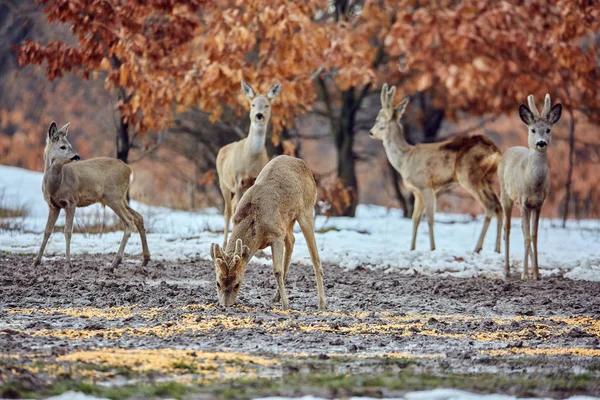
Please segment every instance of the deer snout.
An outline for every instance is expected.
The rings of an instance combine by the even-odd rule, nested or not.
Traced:
[[[256,116],[255,116],[258,121],[260,121],[264,120],[264,115],[261,113],[257,113]]]
[[[70,159],[73,161],[78,161],[82,158],[77,154]]]
[[[547,146],[547,142],[543,140],[538,140],[536,143],[536,147],[539,149],[545,149]]]

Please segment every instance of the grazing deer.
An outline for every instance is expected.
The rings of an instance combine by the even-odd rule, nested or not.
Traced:
[[[42,188],[45,199],[49,206],[49,213],[42,243],[34,262],[34,266],[39,265],[47,242],[52,233],[61,209],[65,210],[66,217],[64,231],[66,242],[66,271],[71,267],[70,247],[75,211],[77,207],[85,207],[99,202],[109,207],[118,215],[125,225],[125,231],[118,251],[112,263],[112,269],[121,263],[126,244],[132,232],[136,226],[141,238],[143,254],[142,268],[150,261],[150,255],[147,244],[145,230],[142,216],[128,206],[126,196],[132,176],[132,169],[120,160],[104,157],[81,161],[79,156],[73,149],[67,138],[69,123],[58,130],[55,121],[49,127],[46,147],[44,153],[45,164]]]
[[[263,168],[269,161],[265,146],[267,127],[270,117],[270,109],[271,103],[280,93],[280,83],[274,84],[265,95],[256,95],[256,91],[243,80],[241,84],[244,95],[251,104],[250,117],[251,123],[248,137],[236,142],[228,144],[220,149],[217,156],[216,164],[220,187],[224,200],[224,209],[225,225],[223,246],[226,246],[231,215],[243,194],[252,184]]]
[[[216,285],[219,302],[222,306],[230,306],[234,304],[242,283],[247,263],[258,250],[271,246],[272,251],[273,271],[276,281],[277,289],[272,301],[277,302],[281,300],[284,310],[290,309],[285,289],[285,283],[295,241],[293,231],[294,223],[298,222],[305,238],[313,265],[317,285],[318,307],[321,311],[326,308],[323,280],[323,272],[315,240],[313,209],[316,202],[316,185],[312,172],[303,160],[288,156],[278,156],[268,163],[258,176],[254,185],[246,191],[239,203],[234,219],[234,226],[231,237],[224,250],[217,244],[211,245],[211,256],[214,261],[217,281]]]
[[[457,183],[466,189],[485,209],[484,225],[475,248],[475,253],[480,251],[492,217],[496,214],[498,225],[495,251],[500,252],[501,228],[501,208],[500,203],[492,187],[492,182],[500,157],[500,150],[489,138],[479,135],[457,137],[437,143],[410,145],[405,138],[403,128],[400,122],[408,103],[408,96],[394,109],[393,103],[396,87],[389,88],[384,84],[381,93],[382,107],[370,132],[370,138],[382,140],[389,161],[400,174],[405,184],[415,195],[415,201],[412,219],[413,223],[411,250],[415,250],[417,233],[424,207],[429,227],[429,231],[431,250],[435,250],[435,245],[433,228],[436,199],[436,193]]]
[[[552,141],[551,128],[561,117],[562,107],[560,103],[554,105],[551,109],[551,99],[547,93],[541,115],[537,110],[533,95],[528,96],[529,108],[521,103],[519,113],[521,120],[528,126],[528,147],[510,147],[504,154],[498,168],[498,173],[501,191],[501,200],[504,216],[505,244],[505,278],[509,278],[510,270],[510,262],[509,255],[510,243],[511,217],[513,205],[515,201],[521,210],[525,252],[523,264],[522,279],[528,279],[528,257],[531,256],[533,278],[539,279],[537,238],[538,240],[538,227],[541,208],[550,190],[550,177],[548,161],[548,149]]]

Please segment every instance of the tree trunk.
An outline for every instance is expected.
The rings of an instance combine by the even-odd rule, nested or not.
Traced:
[[[350,204],[344,209],[343,216],[355,217],[356,209],[358,202],[358,187],[356,175],[356,157],[353,151],[354,135],[354,126],[356,110],[354,88],[352,88],[342,93],[342,107],[334,138],[335,145],[337,150],[338,162],[337,168],[338,178],[341,179],[344,186],[350,193]]]
[[[426,143],[432,143],[436,141],[440,129],[445,117],[445,109],[435,109],[429,100],[427,93],[423,92],[417,93],[419,105],[423,114],[423,124],[422,128],[423,134],[423,141]]]
[[[117,129],[116,142],[116,147],[117,159],[121,160],[126,163],[128,163],[128,158],[130,147],[129,135],[128,130],[128,123],[124,122],[124,118],[120,115],[119,124]]]
[[[571,195],[572,177],[574,163],[575,129],[575,125],[576,121],[574,117],[573,111],[569,109],[570,118],[569,135],[569,160],[567,180],[565,185],[566,191],[564,206],[562,226],[563,228],[566,227],[566,222],[568,218],[570,202]]]

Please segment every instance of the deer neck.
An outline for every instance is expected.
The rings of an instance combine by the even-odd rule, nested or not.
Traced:
[[[237,240],[241,238],[243,245],[249,246],[250,252],[250,258],[261,248],[261,234],[258,230],[258,224],[254,215],[248,215],[247,217],[240,221],[235,225],[230,238],[227,244],[225,251],[228,254],[233,254]]]
[[[249,134],[246,142],[249,153],[253,155],[257,155],[261,153],[265,147],[266,136],[267,128],[267,124],[255,124],[253,121],[250,126]]]
[[[57,160],[53,162],[50,160],[46,160],[45,165],[44,177],[43,177],[46,190],[51,194],[56,192],[62,185],[63,181],[63,166],[72,161],[68,159],[64,159],[62,160]]]
[[[383,141],[383,143],[388,159],[398,171],[401,167],[402,161],[407,153],[414,147],[408,143],[405,138],[403,129],[401,125],[395,121],[389,124],[388,132]]]
[[[529,152],[527,164],[527,175],[530,180],[530,185],[537,187],[541,187],[546,181],[549,171],[548,156],[548,152],[540,152],[533,149],[529,149]]]

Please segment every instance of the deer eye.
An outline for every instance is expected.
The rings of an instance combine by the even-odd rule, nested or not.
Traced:
[[[238,290],[240,286],[239,282],[238,285],[237,283],[234,287],[235,290]]]
[[[548,128],[546,131],[546,133],[550,133],[550,129]]]
[[[269,108],[269,105],[265,105],[265,108]]]
[[[532,129],[532,133],[535,133],[535,129]]]
[[[219,282],[217,282],[216,285],[218,289],[221,289],[221,286]]]
[[[65,150],[66,148],[66,146],[61,146],[60,148],[61,150]]]

